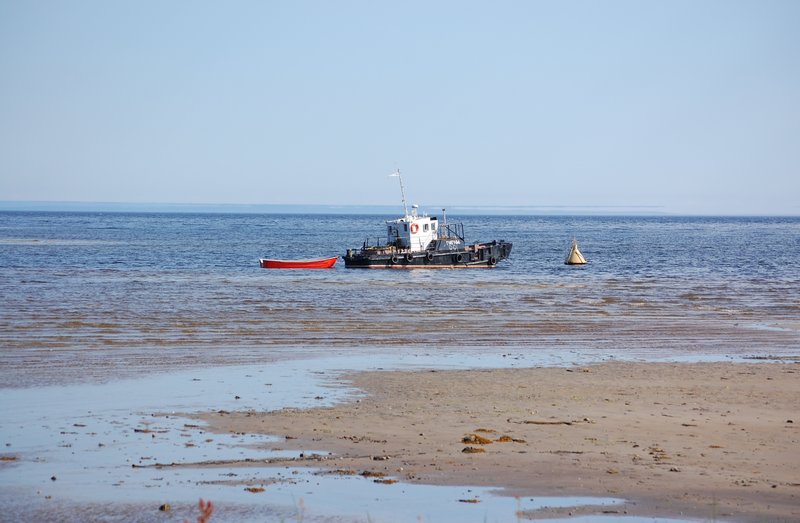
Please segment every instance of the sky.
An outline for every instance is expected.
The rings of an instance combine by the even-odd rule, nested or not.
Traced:
[[[800,2],[794,0],[420,1],[230,1],[4,0],[0,2],[0,201],[113,202],[198,204],[381,205],[400,203],[398,183],[388,174],[400,168],[409,205],[639,210],[685,214],[800,214]]]

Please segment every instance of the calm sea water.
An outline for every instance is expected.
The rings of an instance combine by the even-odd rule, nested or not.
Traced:
[[[764,356],[800,354],[800,218],[587,217],[463,216],[468,242],[504,239],[515,243],[511,258],[495,269],[418,271],[345,270],[342,262],[328,271],[279,271],[259,269],[259,257],[306,258],[337,255],[384,235],[384,220],[394,216],[0,212],[0,361],[5,369],[0,387],[102,379],[150,368],[249,362],[303,353],[427,350],[590,350],[625,352],[649,357],[715,354]],[[564,266],[563,261],[573,236],[590,263],[581,267]]]

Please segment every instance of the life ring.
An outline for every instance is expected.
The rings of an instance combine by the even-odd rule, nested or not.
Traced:
[[[394,254],[391,258],[391,263],[396,264],[398,261],[398,257],[395,255]]]
[[[494,265],[498,262],[497,261],[496,257],[492,256],[491,256],[488,261],[489,265]]]
[[[418,224],[416,223],[412,223],[410,229],[412,234],[416,234],[418,232],[419,228]]]
[[[405,256],[406,261],[408,262],[412,262],[414,257],[413,256],[411,253],[407,253]]]
[[[428,252],[426,255],[426,259],[429,261],[433,261],[434,257],[433,253],[432,252]]]

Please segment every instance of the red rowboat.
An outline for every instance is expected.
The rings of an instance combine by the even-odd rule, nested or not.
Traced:
[[[300,260],[288,260],[266,259],[260,259],[260,264],[261,268],[272,269],[327,269],[332,268],[339,257],[332,257],[330,258]]]

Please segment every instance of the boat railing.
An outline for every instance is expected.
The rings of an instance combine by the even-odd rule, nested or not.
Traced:
[[[457,239],[463,242],[464,240],[464,230],[463,223],[449,223],[445,224],[440,224],[438,232],[438,237],[441,239]]]
[[[362,245],[362,250],[375,249],[396,249],[396,246],[388,242],[387,240],[380,237],[376,237],[373,244],[371,237],[367,237]]]

